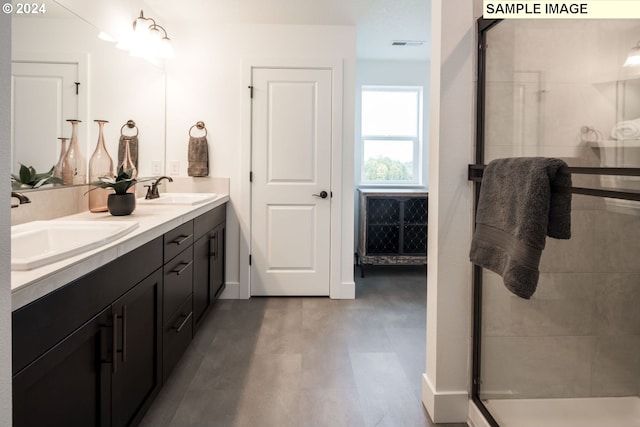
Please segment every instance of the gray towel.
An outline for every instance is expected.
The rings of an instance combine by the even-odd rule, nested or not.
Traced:
[[[565,162],[559,159],[536,157],[529,158],[514,158],[494,160],[487,165],[483,175],[476,217],[476,228],[470,249],[470,259],[474,263],[501,275],[507,288],[519,297],[529,299],[536,290],[539,273],[538,269],[541,253],[545,246],[546,235],[559,239],[570,239],[571,192],[565,191],[552,191],[554,186],[571,187],[571,174],[558,173],[559,169],[566,166]]]
[[[201,177],[208,176],[209,172],[208,163],[208,143],[206,137],[194,137],[190,136],[188,147],[188,176]]]
[[[118,153],[118,165],[122,164],[124,159],[125,145],[125,139],[129,139],[130,141],[129,145],[131,158],[133,162],[138,170],[138,140],[137,136],[129,136],[121,135],[119,140]]]

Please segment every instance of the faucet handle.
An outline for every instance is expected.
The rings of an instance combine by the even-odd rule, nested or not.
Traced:
[[[152,199],[153,197],[153,185],[145,185],[143,186],[147,188],[146,196],[145,194],[145,199]]]

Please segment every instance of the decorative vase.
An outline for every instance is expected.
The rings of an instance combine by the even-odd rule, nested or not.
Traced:
[[[89,164],[89,183],[97,181],[101,177],[106,176],[113,177],[113,161],[106,149],[103,132],[104,124],[109,122],[105,120],[94,120],[99,126],[98,140],[95,150],[90,159]],[[104,212],[108,210],[107,205],[107,196],[113,191],[108,189],[98,188],[89,192],[89,208],[91,212]]]
[[[79,120],[71,119],[70,120],[66,120],[72,124],[72,131],[71,140],[63,162],[62,175],[63,184],[72,184],[76,185],[81,184],[86,184],[87,179],[86,172],[86,163],[79,147],[77,133],[78,124],[82,121]]]
[[[64,159],[67,149],[67,144],[68,138],[62,137],[57,138],[61,143],[60,154],[59,159],[54,168],[53,175],[54,178],[59,178],[62,182],[62,174]],[[61,183],[55,185],[61,185]]]
[[[108,195],[107,204],[109,213],[114,216],[123,216],[131,214],[135,209],[136,205],[135,194],[131,193],[121,194],[117,194],[113,193]]]
[[[124,138],[124,143],[125,145],[123,163],[119,166],[125,171],[132,170],[131,178],[136,179],[138,174],[137,169],[133,160],[131,156],[130,146],[131,138]],[[135,194],[136,190],[136,185],[132,185],[126,192]]]

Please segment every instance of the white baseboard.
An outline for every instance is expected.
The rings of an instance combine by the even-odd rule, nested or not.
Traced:
[[[426,374],[423,374],[422,389],[422,402],[434,423],[465,423],[468,421],[469,404],[469,396],[466,390],[457,391],[437,392],[430,382]]]
[[[469,402],[469,408],[468,423],[470,427],[492,427],[485,418],[474,402],[471,399]]]
[[[335,291],[332,288],[330,298],[333,299],[355,299],[355,282],[354,281],[350,282],[341,282],[339,289]]]

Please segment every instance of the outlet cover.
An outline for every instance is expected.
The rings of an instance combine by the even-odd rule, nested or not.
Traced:
[[[169,174],[173,176],[176,176],[180,174],[180,161],[171,161],[169,165]]]
[[[154,176],[158,176],[162,174],[161,161],[157,160],[155,160],[151,162],[151,174]]]

